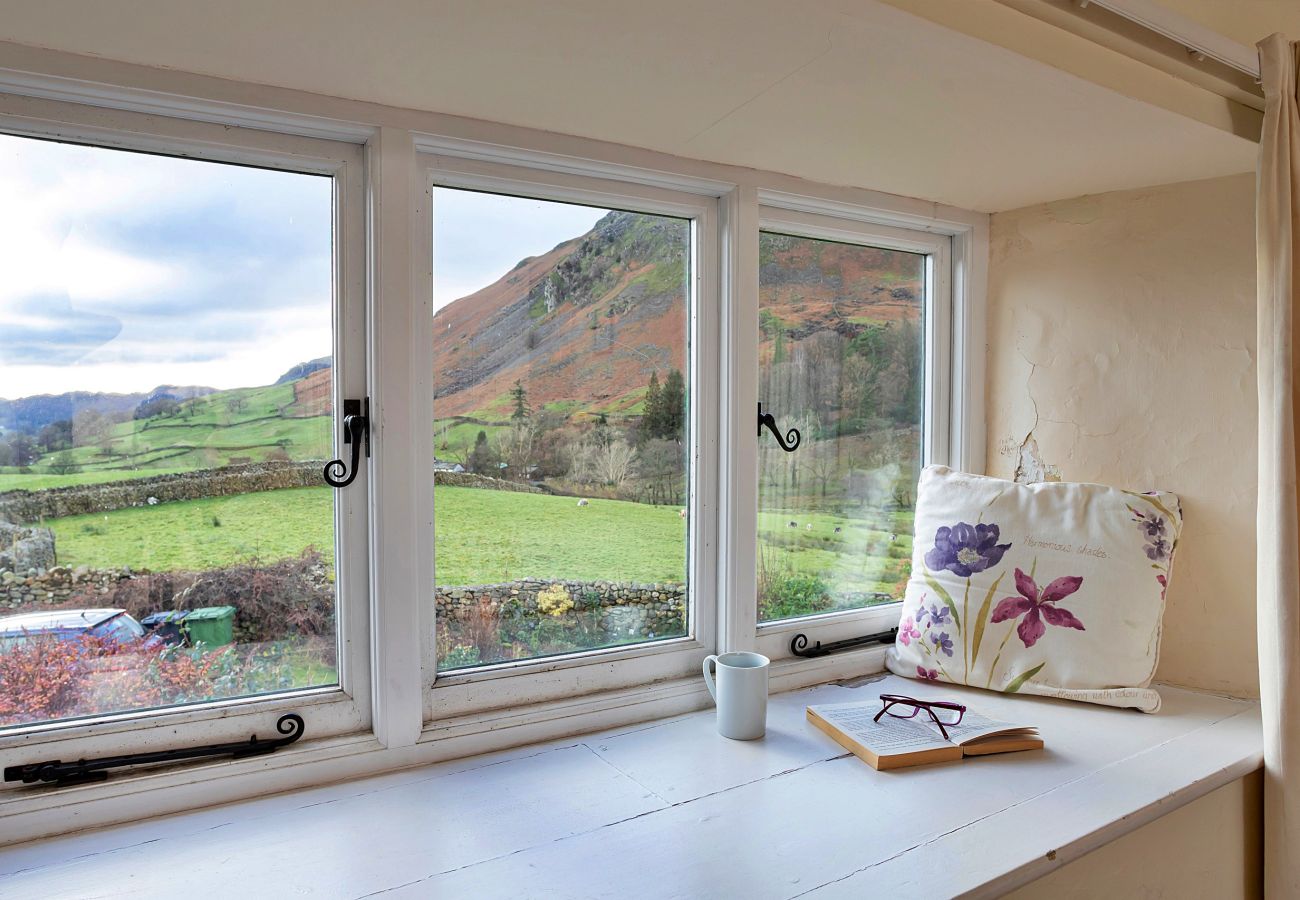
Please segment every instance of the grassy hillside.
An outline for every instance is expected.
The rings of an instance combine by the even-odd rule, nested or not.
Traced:
[[[6,488],[38,489],[59,484],[91,483],[105,480],[98,473],[124,473],[115,477],[135,477],[278,458],[309,459],[327,458],[331,445],[331,420],[325,415],[304,415],[295,402],[294,384],[286,384],[221,391],[182,403],[174,413],[115,424],[89,444],[66,451],[45,454],[33,467],[33,474],[60,476],[59,482],[20,481],[20,474],[5,478]],[[62,464],[70,464],[81,470],[66,477],[55,471]]]

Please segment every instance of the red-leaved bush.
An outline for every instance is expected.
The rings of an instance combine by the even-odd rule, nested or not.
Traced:
[[[259,693],[293,686],[292,660],[280,647],[227,647],[212,651],[148,644],[145,640],[120,643],[88,636],[69,641],[45,634],[8,647],[0,655],[0,726],[158,707]]]

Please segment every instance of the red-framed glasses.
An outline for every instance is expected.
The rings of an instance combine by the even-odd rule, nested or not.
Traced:
[[[883,715],[887,714],[899,718],[913,718],[923,709],[936,724],[945,740],[949,739],[946,726],[954,726],[960,723],[966,710],[964,705],[946,701],[925,701],[901,695],[883,694],[879,696],[883,704],[881,711],[876,714],[873,721],[878,722]]]

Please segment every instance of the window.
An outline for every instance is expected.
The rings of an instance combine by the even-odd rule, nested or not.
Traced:
[[[773,415],[783,438],[798,430],[800,443],[788,453],[767,429],[759,436],[756,481],[754,619],[759,650],[785,657],[796,632],[817,640],[835,640],[884,630],[894,624],[910,568],[915,484],[923,464],[953,460],[950,374],[953,370],[950,237],[857,220],[853,207],[836,207],[834,215],[804,210],[796,199],[782,197],[783,207],[763,207],[758,238],[758,306],[755,326],[758,401]]]
[[[434,515],[434,597],[427,603],[425,665],[432,675],[425,717],[436,720],[489,707],[569,698],[580,693],[691,675],[716,646],[714,593],[701,587],[717,583],[716,561],[707,549],[716,539],[717,356],[717,321],[717,201],[666,189],[429,154],[426,202],[430,268]]]
[[[759,395],[784,434],[793,427],[802,439],[791,453],[765,434],[759,443],[758,596],[760,623],[837,610],[852,609],[901,600],[911,556],[912,498],[921,465],[924,379],[924,323],[927,257],[923,254],[766,231],[760,234],[759,311]]]
[[[91,114],[58,106],[65,123],[14,122],[24,130],[0,134],[0,228],[6,274],[0,295],[0,747],[9,733],[29,747],[61,738],[87,756],[123,748],[134,723],[165,714],[181,733],[246,734],[241,716],[293,706],[318,736],[357,729],[368,714],[368,654],[346,641],[365,633],[365,499],[336,493],[322,481],[323,464],[335,454],[335,408],[345,389],[364,388],[363,310],[356,292],[356,245],[360,208],[344,194],[361,161],[357,151],[323,142],[116,115],[122,133],[74,124]]]
[[[0,255],[0,751],[30,760],[103,756],[151,747],[245,740],[291,710],[304,716],[309,738],[352,736],[291,751],[350,772],[497,746],[694,706],[701,660],[718,650],[755,649],[780,660],[796,632],[827,641],[888,627],[907,567],[911,484],[923,462],[966,462],[979,383],[962,353],[974,330],[962,300],[974,271],[971,221],[894,217],[908,228],[875,224],[866,193],[835,190],[811,199],[763,189],[754,173],[715,170],[741,184],[404,131],[295,118],[284,127],[334,140],[273,133],[274,115],[254,110],[243,127],[0,95]],[[324,462],[342,455],[343,401],[369,398],[373,455],[349,488],[322,485]],[[753,431],[755,400],[804,438],[792,455]],[[811,682],[837,662],[775,668],[777,687]],[[0,813],[45,814],[0,785]]]
[[[691,293],[691,221],[683,218],[439,187],[433,191],[436,644],[438,669],[444,671],[682,637],[688,630],[689,300]]]

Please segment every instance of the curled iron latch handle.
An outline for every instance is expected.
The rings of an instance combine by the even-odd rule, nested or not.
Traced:
[[[354,481],[358,471],[363,440],[365,457],[370,458],[369,411],[369,398],[363,400],[350,399],[344,400],[343,439],[344,445],[351,445],[351,465],[350,470],[343,459],[336,459],[327,463],[323,470],[324,481],[336,488],[346,487]]]
[[[799,430],[793,428],[789,429],[788,433],[783,437],[777,426],[775,418],[771,413],[764,413],[761,401],[758,405],[758,436],[762,436],[763,429],[765,426],[772,432],[781,448],[787,452],[792,452],[797,449],[801,441],[801,436]]]

